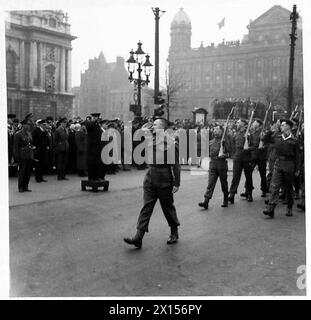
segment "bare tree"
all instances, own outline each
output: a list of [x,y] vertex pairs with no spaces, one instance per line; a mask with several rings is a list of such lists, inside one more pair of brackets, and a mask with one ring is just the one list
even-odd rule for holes
[[[281,85],[276,87],[271,87],[273,86],[263,88],[260,92],[260,93],[266,101],[267,106],[270,102],[271,102],[273,106],[284,106],[285,110],[286,109],[287,101],[288,87],[285,83]],[[304,97],[303,85],[302,81],[300,81],[296,79],[294,79],[293,94],[293,100],[294,104],[303,105]]]
[[170,118],[170,111],[172,107],[176,107],[180,106],[183,102],[182,95],[181,93],[186,84],[182,81],[182,79],[181,75],[173,74],[171,71],[170,74],[166,68],[165,74],[166,80],[166,86],[164,90],[165,90],[166,95],[167,117],[168,122]]

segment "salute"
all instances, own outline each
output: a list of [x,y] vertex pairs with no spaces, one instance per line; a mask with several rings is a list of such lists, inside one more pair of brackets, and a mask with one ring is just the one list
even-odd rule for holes
[[263,212],[263,213],[271,218],[274,218],[274,211],[279,199],[279,192],[281,187],[284,186],[285,192],[287,199],[287,216],[292,216],[293,196],[293,189],[294,177],[299,175],[299,148],[297,140],[293,135],[291,131],[293,124],[292,120],[281,120],[281,135],[277,137],[270,136],[270,139],[274,146],[276,154],[276,158],[270,188],[270,196],[267,207]]

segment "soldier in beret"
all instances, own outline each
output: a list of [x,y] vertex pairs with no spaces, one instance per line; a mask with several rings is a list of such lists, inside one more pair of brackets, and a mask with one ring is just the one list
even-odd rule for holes
[[239,119],[237,122],[237,132],[234,137],[232,141],[233,145],[232,147],[233,151],[233,176],[229,192],[228,202],[234,203],[234,197],[237,192],[242,172],[243,169],[246,180],[245,186],[247,195],[247,201],[252,201],[252,193],[253,187],[252,174],[251,157],[250,150],[244,150],[245,137],[246,131],[247,121],[243,119]]
[[[177,242],[179,237],[178,232],[178,226],[180,225],[174,204],[173,194],[178,191],[180,184],[180,171],[178,147],[176,143],[168,143],[162,138],[158,139],[156,132],[158,130],[167,130],[167,123],[166,119],[160,118],[154,121],[153,126],[153,138],[151,148],[153,148],[154,161],[150,165],[150,167],[145,177],[143,186],[144,194],[144,204],[141,210],[138,218],[136,235],[132,238],[124,238],[125,242],[138,248],[141,248],[144,235],[148,230],[150,219],[155,205],[158,199],[159,199],[164,215],[171,229],[171,233],[167,241],[167,244],[173,244]],[[169,148],[174,148],[175,161],[174,164],[168,164],[168,156],[169,152]],[[161,154],[161,148],[163,145],[164,160],[160,165],[156,155]]]
[[293,124],[292,120],[285,119],[281,121],[281,135],[276,140],[271,133],[270,140],[275,144],[276,158],[270,188],[270,197],[266,209],[262,212],[271,218],[274,218],[274,211],[279,199],[279,192],[281,187],[284,186],[285,192],[287,199],[287,216],[292,216],[292,208],[294,200],[293,197],[293,189],[294,177],[299,175],[299,146],[297,140],[293,135],[291,131]]
[[228,207],[228,184],[227,179],[228,165],[226,160],[229,156],[229,147],[227,139],[223,141],[223,152],[224,153],[220,154],[221,140],[224,130],[219,124],[213,128],[214,137],[209,143],[209,153],[210,157],[209,170],[208,185],[206,191],[204,195],[204,201],[197,204],[207,210],[209,202],[212,197],[217,181],[218,177],[219,177],[223,194],[223,202],[222,207]]
[[[252,131],[249,136],[249,148],[251,155],[251,171],[252,173],[257,165],[261,180],[261,185],[262,197],[266,197],[266,193],[268,192],[267,187],[266,177],[267,155],[267,144],[260,146],[261,137],[262,129],[263,122],[259,119],[255,119],[252,124]],[[243,197],[247,197],[247,193],[245,192],[240,195]],[[252,195],[250,195],[248,200],[252,199]]]

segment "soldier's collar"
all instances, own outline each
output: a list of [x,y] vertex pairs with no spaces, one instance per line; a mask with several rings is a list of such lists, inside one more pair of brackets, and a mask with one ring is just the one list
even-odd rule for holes
[[287,139],[293,138],[293,136],[291,132],[286,138],[283,133],[282,136],[282,137],[284,141],[289,140]]

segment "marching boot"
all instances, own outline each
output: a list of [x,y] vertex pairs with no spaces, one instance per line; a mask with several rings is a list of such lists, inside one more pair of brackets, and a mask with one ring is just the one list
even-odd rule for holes
[[264,214],[270,217],[270,218],[274,218],[274,213],[275,205],[273,204],[274,205],[269,204],[265,210],[263,211],[263,215]]
[[269,200],[268,199],[263,202],[267,205],[269,204]]
[[293,216],[292,210],[291,206],[290,209],[288,206],[286,216]]
[[251,191],[249,194],[248,192],[247,198],[248,203],[249,202],[253,202],[253,199]]
[[132,238],[124,238],[124,241],[128,244],[133,245],[138,248],[141,248],[142,246],[142,240],[145,232],[141,230],[137,229],[136,235]]
[[228,207],[228,195],[224,195],[223,204],[222,203],[221,207]]
[[228,201],[232,204],[234,204],[234,194],[229,194],[228,199]]
[[297,208],[303,210],[301,211],[305,211],[305,205],[301,203],[299,204],[297,204]]
[[198,205],[206,210],[208,209],[209,200],[207,199],[206,199],[202,202],[198,203]]
[[179,237],[178,232],[178,228],[177,226],[175,227],[171,227],[171,233],[167,241],[167,244],[173,244],[177,242]]
[[240,196],[246,198],[247,198],[247,194],[248,195],[246,191],[242,193],[241,192]]

